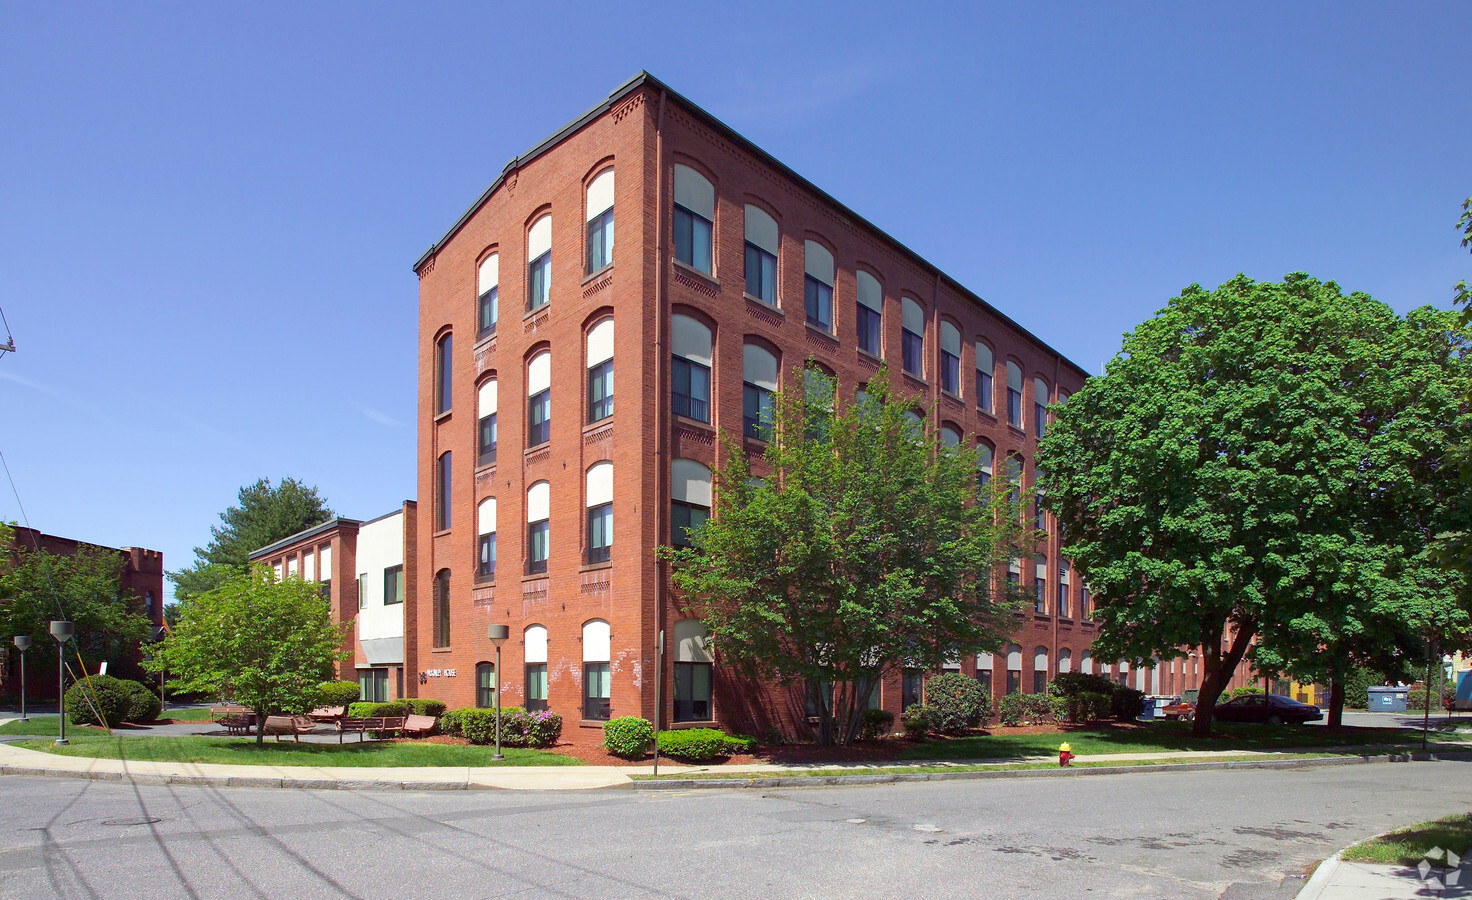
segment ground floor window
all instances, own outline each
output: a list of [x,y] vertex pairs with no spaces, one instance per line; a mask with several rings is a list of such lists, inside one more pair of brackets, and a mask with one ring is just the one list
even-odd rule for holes
[[1021,674],[1020,670],[1010,669],[1007,671],[1006,694],[1013,694],[1021,692]]
[[609,663],[584,663],[584,699],[583,718],[591,720],[608,720],[611,713],[610,668]]
[[678,722],[687,721],[708,721],[712,719],[711,663],[679,662],[674,665],[674,720]]
[[992,671],[989,669],[977,669],[976,678],[985,696],[990,697],[992,693]]
[[907,668],[903,670],[902,683],[902,710],[922,702],[922,687],[923,683],[921,669]]
[[1047,672],[1039,670],[1034,672],[1033,687],[1033,693],[1041,694],[1045,693],[1047,685]]
[[821,714],[821,705],[832,709],[832,695],[833,691],[831,682],[827,680],[813,681],[809,680],[805,685],[804,696],[804,707],[805,715],[810,718],[818,718]]
[[526,665],[526,699],[525,708],[529,711],[544,710],[548,708],[547,697],[547,665],[543,663]]
[[494,664],[487,662],[477,663],[476,670],[476,707],[485,708],[494,707],[496,700],[495,694],[497,685]]
[[389,700],[388,693],[388,672],[387,668],[358,669],[361,700],[371,702],[385,702]]

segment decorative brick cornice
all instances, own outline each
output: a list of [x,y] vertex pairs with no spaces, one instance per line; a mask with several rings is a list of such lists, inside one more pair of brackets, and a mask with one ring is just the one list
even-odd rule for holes
[[584,287],[582,293],[583,298],[588,298],[600,292],[613,284],[613,274],[609,273],[596,281]]
[[644,98],[643,92],[638,92],[629,97],[626,101],[614,108],[612,113],[615,124],[621,123],[629,114],[639,109],[643,106]]

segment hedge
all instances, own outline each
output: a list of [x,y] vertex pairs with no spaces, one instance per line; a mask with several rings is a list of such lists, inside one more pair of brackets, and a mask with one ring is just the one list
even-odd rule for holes
[[356,682],[346,681],[332,681],[319,684],[319,706],[328,707],[345,706],[360,701],[361,695],[360,685]]
[[357,718],[406,717],[409,713],[409,707],[405,700],[384,702],[360,701],[348,705],[347,716]]
[[639,759],[646,755],[654,741],[653,725],[649,720],[634,716],[625,716],[612,719],[603,725],[605,749],[614,755],[628,759]]
[[931,728],[943,734],[954,735],[979,725],[991,717],[992,709],[990,698],[977,681],[955,672],[949,672],[930,679],[925,686],[925,704],[931,712]]
[[706,728],[694,728],[663,731],[659,734],[658,745],[661,753],[672,757],[694,762],[701,762],[738,753],[749,752],[754,742],[747,738],[733,737],[718,729]]
[[444,714],[448,706],[444,701],[428,698],[407,698],[400,701],[409,707],[410,714],[432,716],[437,718]]
[[[554,745],[559,740],[563,724],[561,716],[546,710],[530,712],[520,707],[506,707],[501,710],[501,745],[507,747],[529,747],[541,749]],[[492,745],[496,739],[496,710],[491,708],[465,707],[443,713],[439,720],[444,733],[464,737],[469,743],[477,745]]]
[[1056,705],[1053,699],[1044,694],[1027,694],[1014,692],[1003,697],[999,707],[999,717],[1002,724],[1012,726],[1021,725],[1024,721],[1036,724],[1055,722],[1059,714],[1058,706],[1066,702],[1059,698]]

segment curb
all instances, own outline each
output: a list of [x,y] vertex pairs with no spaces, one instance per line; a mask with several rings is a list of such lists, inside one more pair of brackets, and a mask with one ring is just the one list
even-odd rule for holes
[[1294,900],[1317,900],[1329,886],[1341,863],[1342,850],[1320,863],[1311,877],[1294,897]]
[[1331,766],[1418,761],[1472,760],[1472,750],[1440,754],[1402,753],[1369,755],[1317,757],[1285,760],[1247,760],[1149,765],[1107,766],[1061,769],[1025,769],[958,772],[812,776],[783,776],[748,778],[645,780],[632,781],[635,790],[669,790],[837,786],[961,780],[1038,777],[1084,777],[1096,775],[1247,769],[1298,769]]

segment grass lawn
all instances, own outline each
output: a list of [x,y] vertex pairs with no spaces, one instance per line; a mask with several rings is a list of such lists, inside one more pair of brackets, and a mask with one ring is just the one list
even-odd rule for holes
[[[0,734],[15,735],[51,735],[58,731],[58,716],[52,715],[30,715],[28,723],[17,720],[0,726]],[[171,719],[176,722],[204,722],[209,720],[209,710],[206,708],[166,710],[160,718]],[[69,734],[75,728],[80,733],[102,730],[91,726],[78,726],[69,721],[67,727]]]
[[[1345,728],[1334,732],[1320,726],[1277,726],[1242,723],[1213,723],[1214,737],[1200,739],[1192,735],[1190,723],[1163,721],[1145,725],[1080,727],[1059,733],[1009,734],[1006,728],[997,726],[992,734],[925,742],[908,747],[900,754],[903,759],[1000,759],[1057,754],[1060,742],[1068,741],[1077,757],[1107,753],[1215,750],[1275,750],[1308,747],[1352,747],[1370,745],[1420,745],[1420,733],[1390,728]],[[1431,734],[1431,741],[1444,740],[1436,733]]]
[[1354,845],[1343,852],[1342,858],[1349,861],[1405,865],[1410,866],[1418,865],[1430,850],[1438,848],[1462,855],[1472,847],[1472,814],[1462,814],[1412,826]]
[[17,741],[14,746],[71,756],[95,758],[230,764],[369,767],[536,766],[582,765],[576,758],[539,750],[503,747],[504,761],[492,761],[494,747],[466,746],[433,743],[368,741],[363,743],[331,744],[298,743],[270,738],[258,749],[254,738],[180,736],[176,737],[118,738],[95,732],[74,736],[68,731],[69,746],[56,748],[48,741]]

